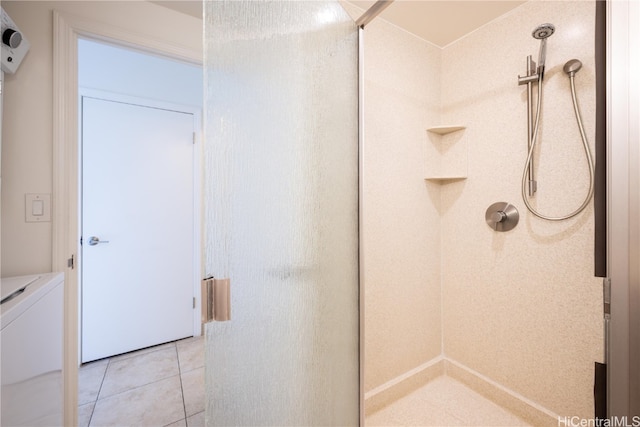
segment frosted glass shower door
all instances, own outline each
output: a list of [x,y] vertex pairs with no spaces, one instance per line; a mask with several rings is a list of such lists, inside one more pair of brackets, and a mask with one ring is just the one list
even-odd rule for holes
[[208,426],[268,425],[272,426],[357,425],[359,420],[358,208],[357,27],[337,2],[291,1],[205,1],[205,70],[206,92],[205,195],[205,275],[231,279],[231,320],[206,324],[206,421]]

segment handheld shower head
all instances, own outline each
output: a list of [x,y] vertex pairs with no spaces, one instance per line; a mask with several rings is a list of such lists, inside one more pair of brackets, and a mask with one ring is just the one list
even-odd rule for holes
[[555,31],[555,26],[549,23],[545,23],[540,25],[533,30],[532,35],[535,39],[541,40],[540,49],[538,59],[538,72],[542,80],[544,73],[544,69],[546,57],[546,39],[552,35]]
[[555,26],[549,23],[545,23],[540,25],[533,30],[532,35],[535,39],[545,39],[551,36],[555,31]]

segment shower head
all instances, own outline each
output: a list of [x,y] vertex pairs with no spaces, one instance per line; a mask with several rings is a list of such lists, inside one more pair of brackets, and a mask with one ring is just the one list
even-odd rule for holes
[[541,40],[540,49],[538,59],[538,73],[540,76],[541,81],[544,74],[544,70],[546,55],[546,39],[552,35],[555,31],[555,26],[549,23],[545,23],[540,25],[533,30],[532,35],[535,39]]
[[564,72],[568,74],[570,76],[568,77],[573,77],[581,68],[582,67],[582,63],[580,60],[576,59],[571,59],[565,64],[563,68]]
[[545,23],[540,25],[533,30],[532,35],[535,39],[545,39],[551,36],[555,31],[555,26],[549,23]]

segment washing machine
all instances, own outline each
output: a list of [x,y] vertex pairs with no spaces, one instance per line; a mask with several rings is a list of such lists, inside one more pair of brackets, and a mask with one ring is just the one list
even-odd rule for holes
[[63,422],[63,382],[62,377],[63,355],[63,299],[64,277],[62,273],[41,274],[0,279],[1,298],[0,309],[1,326],[0,347],[0,380],[1,384],[0,397],[1,404],[0,423],[1,427],[18,426],[61,426]]

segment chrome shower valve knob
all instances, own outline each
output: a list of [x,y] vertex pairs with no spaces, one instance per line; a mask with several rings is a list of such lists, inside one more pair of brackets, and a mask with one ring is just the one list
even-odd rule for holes
[[512,205],[506,202],[498,202],[493,204],[486,210],[485,219],[489,226],[496,231],[508,231],[514,228],[518,224],[519,218],[518,210]]

